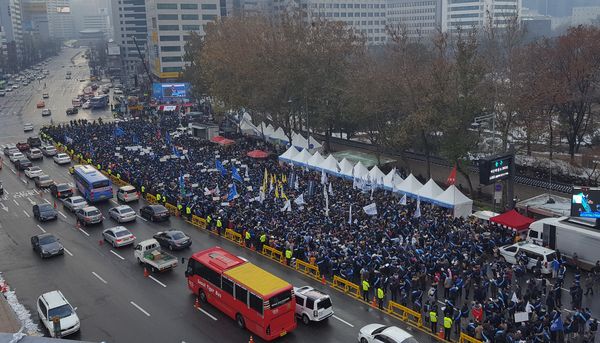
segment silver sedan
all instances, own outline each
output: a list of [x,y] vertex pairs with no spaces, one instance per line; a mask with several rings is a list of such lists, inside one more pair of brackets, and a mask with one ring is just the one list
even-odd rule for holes
[[103,231],[103,239],[109,243],[114,247],[120,247],[131,244],[134,244],[136,238],[129,230],[122,226],[115,227],[109,228]]
[[109,216],[113,219],[119,223],[134,221],[135,221],[137,216],[135,211],[129,206],[125,205],[120,205],[109,209]]
[[73,212],[74,212],[87,206],[88,206],[87,202],[83,197],[79,196],[72,196],[70,197],[62,200],[63,202],[64,207]]

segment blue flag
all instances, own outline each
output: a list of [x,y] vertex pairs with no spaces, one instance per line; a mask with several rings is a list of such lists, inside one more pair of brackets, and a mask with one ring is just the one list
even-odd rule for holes
[[166,132],[165,139],[165,141],[167,145],[171,145],[171,140],[170,133],[168,132]]
[[243,180],[241,176],[240,176],[236,167],[234,166],[232,166],[231,175],[232,173],[232,178],[237,181],[242,182],[243,182]]
[[180,174],[179,178],[179,182],[180,192],[182,195],[182,197],[185,193],[185,191],[184,187],[185,187],[184,183],[184,179],[182,175]]
[[139,143],[139,139],[138,139],[137,135],[134,134],[132,138],[132,140],[133,144],[137,144]]
[[179,151],[174,145],[172,148],[173,156],[174,154],[177,158],[181,158],[179,157],[181,156]]
[[125,133],[125,132],[122,128],[118,127],[116,127],[114,131],[114,135],[117,137],[122,137]]
[[235,183],[234,183],[230,189],[229,193],[227,197],[227,201],[232,201],[234,199],[238,196],[238,194]]
[[564,327],[561,315],[558,312],[558,314],[551,324],[550,329],[553,332],[559,331],[563,331],[564,329]]
[[226,176],[227,175],[227,171],[222,164],[221,161],[217,160],[216,161],[216,169],[220,172],[222,176]]

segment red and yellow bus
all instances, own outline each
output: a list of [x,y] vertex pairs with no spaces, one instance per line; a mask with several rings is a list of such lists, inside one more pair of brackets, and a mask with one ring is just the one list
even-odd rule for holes
[[219,247],[214,247],[196,253],[189,259],[187,268],[185,272],[189,289],[199,297],[200,301],[209,303],[235,320],[240,328],[245,328],[265,340],[269,341],[287,334],[296,328],[294,291],[291,284],[271,274],[246,260],[234,255]]

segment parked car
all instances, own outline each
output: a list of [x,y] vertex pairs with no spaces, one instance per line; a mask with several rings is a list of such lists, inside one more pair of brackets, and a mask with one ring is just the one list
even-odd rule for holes
[[65,153],[59,153],[53,157],[54,162],[60,165],[67,164],[68,164],[71,162],[71,158]]
[[[38,299],[37,304],[37,309],[40,320],[49,332],[51,337],[60,338],[70,335],[80,330],[80,321],[74,309],[61,292],[56,290],[41,295]],[[53,319],[54,317],[59,317],[61,330],[59,334],[60,337],[55,336]]]
[[135,187],[128,185],[119,188],[116,195],[118,200],[124,202],[136,201],[139,200],[139,194],[135,188]]
[[36,148],[33,148],[26,152],[26,156],[31,160],[34,160],[43,159],[43,155],[40,149]]
[[22,152],[24,152],[30,149],[30,145],[28,143],[24,142],[18,142],[16,145],[17,149]]
[[38,176],[43,175],[43,171],[40,167],[36,166],[32,166],[32,167],[27,168],[24,173],[25,173],[26,177],[32,179]]
[[526,269],[533,270],[536,268],[537,260],[541,259],[541,270],[538,271],[544,274],[551,274],[550,262],[556,257],[556,253],[554,250],[531,243],[527,242],[519,242],[514,244],[503,246],[499,248],[500,256],[507,262],[511,264],[519,264],[519,255],[524,254],[527,259]]
[[33,210],[34,218],[40,221],[54,220],[57,219],[58,213],[55,208],[51,205],[46,203],[42,203],[44,204],[39,204],[33,205]]
[[181,231],[177,230],[169,230],[157,233],[152,237],[158,241],[161,247],[165,247],[171,250],[179,250],[189,248],[192,244],[191,238]]
[[41,147],[42,154],[49,157],[51,156],[55,156],[57,153],[57,151],[55,147],[51,145],[49,145]]
[[168,211],[164,206],[160,205],[147,205],[140,209],[140,215],[141,217],[151,221],[164,221],[169,219],[170,215]]
[[380,324],[369,324],[360,329],[358,336],[358,341],[361,343],[418,343],[418,341],[409,333],[395,326],[387,326]]
[[78,113],[78,109],[75,107],[69,107],[71,108],[67,108],[66,113],[67,115],[71,115],[76,114]]
[[41,113],[43,117],[44,116],[50,116],[51,114],[51,110],[49,109],[43,109]]
[[28,137],[27,142],[31,148],[37,148],[41,147],[42,143],[40,138],[38,137]]
[[59,241],[53,234],[49,233],[45,233],[31,237],[31,242],[33,250],[40,255],[41,258],[52,257],[52,256],[61,255],[64,253],[64,249],[62,245]]
[[122,226],[118,226],[116,227],[108,228],[103,231],[103,239],[109,243],[114,247],[120,247],[135,243],[136,238],[129,230]]
[[50,187],[53,183],[54,185],[54,180],[51,179],[50,176],[46,175],[41,175],[36,177],[35,176],[34,181],[35,183],[38,188],[45,188]]
[[26,132],[30,132],[34,130],[34,127],[32,123],[25,123],[23,127],[23,131]]
[[7,93],[3,90],[0,90],[0,97],[4,97],[6,94]]
[[54,184],[50,186],[50,191],[51,195],[59,199],[65,199],[70,197],[73,195],[73,191],[71,187],[69,187],[69,185],[65,183],[62,183],[58,184]]
[[77,210],[85,207],[88,206],[87,202],[83,197],[79,196],[72,196],[63,200],[63,206],[67,209],[72,212],[74,212]]
[[49,94],[47,93],[43,93],[42,96],[43,99],[48,99],[49,98]]
[[124,205],[120,205],[109,209],[108,213],[110,217],[119,223],[135,221],[137,217],[136,213],[130,206]]
[[82,225],[85,226],[92,224],[97,224],[102,222],[104,218],[103,218],[102,214],[99,209],[94,206],[87,206],[79,209],[75,212],[76,216]]
[[16,161],[15,162],[15,168],[20,171],[23,171],[28,168],[34,165],[32,163],[28,158],[24,157]]
[[311,322],[317,322],[326,320],[334,314],[334,313],[330,296],[309,286],[304,286],[302,287],[294,287],[294,292],[296,299],[296,303],[295,312],[297,317],[301,318],[303,323],[307,325]]

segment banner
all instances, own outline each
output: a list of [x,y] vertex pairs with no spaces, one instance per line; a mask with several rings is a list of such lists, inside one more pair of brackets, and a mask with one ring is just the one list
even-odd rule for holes
[[376,203],[371,203],[371,204],[364,207],[363,208],[363,209],[366,214],[370,216],[377,215],[377,212]]

